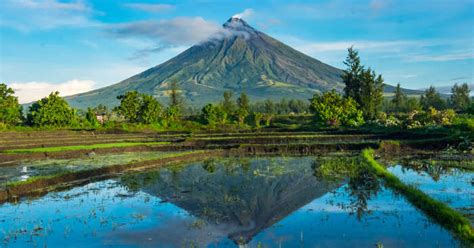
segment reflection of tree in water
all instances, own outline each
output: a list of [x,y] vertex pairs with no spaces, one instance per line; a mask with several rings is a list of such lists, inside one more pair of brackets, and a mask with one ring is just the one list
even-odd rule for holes
[[336,205],[341,208],[356,214],[358,219],[361,220],[364,215],[370,213],[368,206],[368,201],[375,196],[380,189],[380,183],[376,176],[366,164],[353,157],[337,157],[323,160],[315,161],[312,167],[314,170],[314,177],[321,178],[327,180],[344,179],[348,179],[347,190],[350,196],[348,204],[342,203],[336,203],[333,201],[327,202],[332,205]]
[[[431,159],[425,160],[403,159],[401,164],[407,166],[411,169],[416,171],[421,174],[421,173],[425,173],[427,174],[436,182],[444,175],[451,175],[457,170],[455,170],[451,167],[447,166],[443,166],[443,164]],[[403,166],[401,171],[405,172],[406,170]]]
[[348,189],[350,192],[351,199],[350,201],[349,208],[353,214],[355,212],[357,217],[360,221],[365,214],[370,214],[370,210],[368,208],[368,202],[371,198],[376,196],[378,191],[380,190],[380,183],[376,176],[367,166],[362,165],[356,167],[355,172],[350,178],[348,185]]

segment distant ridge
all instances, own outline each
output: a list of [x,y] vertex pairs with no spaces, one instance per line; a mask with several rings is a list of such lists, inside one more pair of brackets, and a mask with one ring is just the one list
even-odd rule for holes
[[[163,103],[167,103],[170,86],[170,82],[177,82],[188,104],[198,107],[210,102],[216,102],[220,100],[224,91],[229,90],[234,91],[237,95],[244,91],[254,100],[272,99],[277,101],[282,98],[293,99],[309,99],[314,93],[328,91],[334,89],[341,92],[344,86],[341,79],[342,71],[304,54],[265,34],[253,28],[242,19],[233,17],[223,24],[223,31],[217,35],[204,42],[195,45],[173,58],[161,64],[113,85],[92,91],[65,98],[73,107],[84,108],[101,104],[112,106],[118,104],[116,96],[124,93],[133,90],[153,95]],[[394,91],[394,86],[385,85],[385,91],[389,93]],[[406,90],[410,93],[419,92]]]

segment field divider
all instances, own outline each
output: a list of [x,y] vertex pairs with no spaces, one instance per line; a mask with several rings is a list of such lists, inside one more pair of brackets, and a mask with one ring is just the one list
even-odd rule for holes
[[0,151],[0,153],[14,154],[23,153],[32,153],[53,152],[68,151],[83,150],[90,149],[111,148],[130,147],[134,146],[145,145],[167,145],[172,143],[170,142],[155,142],[152,141],[148,142],[129,142],[109,143],[78,145],[64,146],[42,147],[33,148],[17,149],[13,149]]
[[362,157],[369,166],[373,169],[377,176],[383,179],[385,184],[396,192],[401,194],[414,206],[426,214],[430,218],[451,232],[462,240],[470,244],[474,244],[474,229],[471,225],[468,219],[445,203],[438,200],[434,199],[414,186],[403,183],[400,179],[391,173],[382,165],[377,162],[374,158],[374,151],[371,149],[364,149],[362,152]]

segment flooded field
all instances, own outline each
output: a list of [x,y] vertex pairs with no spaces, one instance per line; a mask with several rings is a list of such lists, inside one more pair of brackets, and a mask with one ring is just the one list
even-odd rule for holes
[[140,172],[128,173],[116,178],[94,182],[59,192],[51,192],[41,198],[20,200],[17,204],[5,203],[0,206],[0,234],[3,247],[47,247],[52,245],[63,247],[138,247],[234,247],[238,245],[253,247],[374,247],[378,246],[391,247],[454,247],[460,244],[445,229],[434,223],[414,207],[402,196],[395,194],[376,179],[364,178],[357,180],[350,178],[325,179],[314,175],[314,169],[321,165],[322,158],[308,157],[269,157],[265,158],[233,158],[215,159]]
[[85,170],[104,167],[116,164],[121,164],[144,161],[145,160],[157,159],[166,156],[167,152],[132,152],[128,153],[99,155],[90,155],[85,158],[67,159],[56,159],[30,160],[19,161],[13,166],[8,166],[0,167],[0,188],[4,187],[7,182],[23,181],[34,176],[40,176]]
[[469,218],[472,224],[474,224],[474,172],[466,170],[454,168],[449,168],[435,167],[434,169],[416,170],[412,168],[403,167],[399,165],[396,165],[388,169],[404,182],[415,186],[437,200],[443,201],[452,207],[460,211],[464,215]]

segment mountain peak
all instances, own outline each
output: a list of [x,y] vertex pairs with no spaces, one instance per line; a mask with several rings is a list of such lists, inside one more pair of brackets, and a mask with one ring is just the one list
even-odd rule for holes
[[242,31],[257,31],[246,22],[241,18],[237,16],[233,16],[227,20],[223,25],[224,28],[233,30]]

